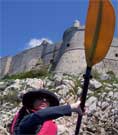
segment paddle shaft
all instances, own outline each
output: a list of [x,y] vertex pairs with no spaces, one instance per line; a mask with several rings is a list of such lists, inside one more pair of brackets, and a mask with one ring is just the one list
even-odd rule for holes
[[[87,95],[89,82],[91,74],[91,67],[87,67],[86,70],[85,78],[84,83],[83,89],[81,97],[81,104],[80,105],[82,110],[84,111],[85,103]],[[82,118],[83,117],[78,115],[78,118],[76,126],[75,135],[78,135],[79,133],[80,128],[82,119]]]

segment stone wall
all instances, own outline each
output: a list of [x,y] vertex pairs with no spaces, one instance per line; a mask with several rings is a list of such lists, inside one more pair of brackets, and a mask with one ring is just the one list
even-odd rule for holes
[[41,57],[42,49],[43,47],[41,46],[40,46],[30,49],[24,51],[20,53],[13,57],[11,64],[9,73],[11,74],[20,73],[18,72],[29,71],[34,65],[35,67],[35,65],[40,57]]
[[52,61],[56,61],[59,49],[60,49],[61,43],[60,41],[60,43],[56,43],[52,45],[47,45],[49,46],[45,47],[45,51],[42,56],[41,58],[44,64],[46,65],[51,64]]
[[47,43],[48,42],[43,42],[41,45],[30,49],[28,49],[12,57],[5,57],[0,59],[0,77],[2,77],[7,74],[14,74],[22,72],[29,71],[33,68],[38,64],[42,64],[47,65],[51,63],[52,61],[56,61],[58,52],[60,48],[61,44],[61,42],[53,44],[52,45]]
[[116,74],[118,75],[118,48],[116,45],[115,47],[116,43],[114,46],[112,45],[110,48],[110,49],[107,54],[105,58],[105,59],[95,66],[95,70],[96,69],[101,72],[105,72],[112,71]]
[[9,72],[10,65],[12,60],[12,57],[11,56],[7,56],[7,57],[0,58],[0,77],[8,74]]

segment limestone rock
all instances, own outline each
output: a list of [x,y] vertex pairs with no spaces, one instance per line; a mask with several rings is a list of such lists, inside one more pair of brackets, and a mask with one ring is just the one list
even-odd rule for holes
[[33,79],[27,79],[26,81],[28,86],[29,84],[29,86],[34,88],[37,89],[43,88],[43,84],[44,85],[42,80],[40,79],[35,78]]
[[96,80],[94,79],[92,79],[91,81],[90,79],[90,83],[89,88],[92,89],[97,89],[103,86],[102,85],[102,84]]

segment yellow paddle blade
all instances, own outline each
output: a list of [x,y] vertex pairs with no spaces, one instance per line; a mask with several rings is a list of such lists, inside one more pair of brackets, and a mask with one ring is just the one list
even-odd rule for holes
[[115,13],[113,8],[109,0],[90,0],[89,3],[88,13],[87,16],[85,32],[85,52],[87,64],[90,67],[99,62],[104,58],[108,51],[112,41],[114,33],[115,25]]

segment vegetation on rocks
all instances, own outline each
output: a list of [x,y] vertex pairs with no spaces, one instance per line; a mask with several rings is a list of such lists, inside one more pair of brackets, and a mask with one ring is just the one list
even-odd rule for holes
[[44,67],[39,70],[33,70],[29,71],[16,74],[12,75],[6,75],[3,79],[3,80],[6,79],[20,79],[31,78],[35,78],[44,77],[48,75],[49,73],[48,72],[48,68],[46,67]]

